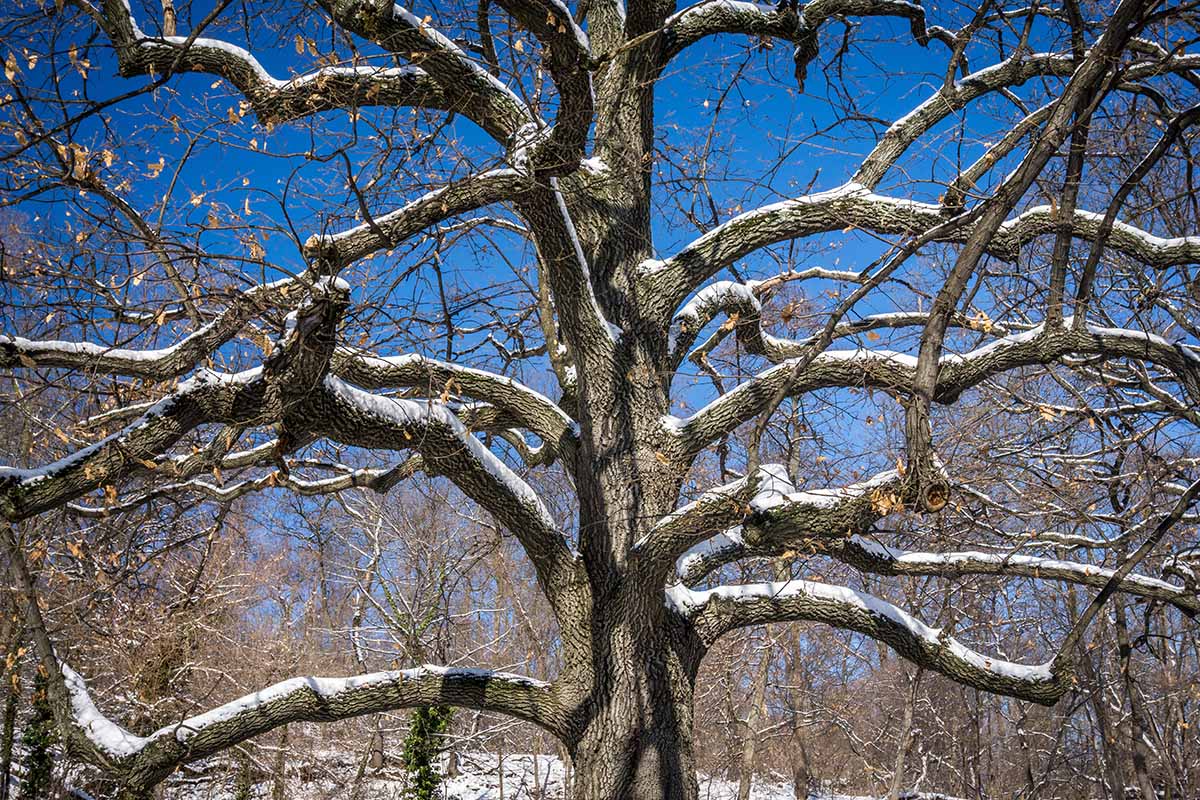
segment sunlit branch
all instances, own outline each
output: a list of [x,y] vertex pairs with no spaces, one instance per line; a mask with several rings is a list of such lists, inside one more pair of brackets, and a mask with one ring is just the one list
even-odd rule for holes
[[1029,666],[982,654],[961,643],[942,629],[932,628],[903,610],[875,596],[845,587],[803,580],[781,582],[725,586],[699,593],[677,585],[668,590],[668,599],[683,613],[693,618],[706,640],[712,641],[737,628],[775,622],[794,621],[817,622],[860,633],[885,643],[909,661],[947,676],[964,685],[1051,706],[1071,687],[1069,670],[1047,664]]

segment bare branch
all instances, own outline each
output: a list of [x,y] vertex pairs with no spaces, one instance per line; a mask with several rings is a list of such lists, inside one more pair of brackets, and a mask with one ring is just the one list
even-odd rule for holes
[[[1103,587],[1114,576],[1115,570],[1086,564],[1014,553],[991,553],[976,551],[929,553],[898,550],[878,543],[868,538],[856,535],[849,537],[831,552],[839,558],[864,571],[888,575],[931,575],[951,577],[976,574],[1026,577],[1059,581],[1076,584]],[[1200,600],[1195,592],[1158,579],[1132,574],[1118,582],[1118,589],[1125,593],[1159,600],[1172,604],[1191,617],[1200,612]]]
[[518,675],[487,670],[428,666],[338,678],[300,677],[280,682],[201,714],[165,726],[146,737],[137,736],[104,716],[96,707],[81,676],[62,663],[61,668],[70,705],[72,726],[91,743],[89,758],[134,787],[153,787],[181,764],[205,758],[261,734],[291,723],[303,721],[327,722],[410,707],[443,704],[496,712],[535,723],[557,737],[563,735],[565,714],[556,699],[551,684]]
[[677,585],[668,590],[668,598],[680,612],[690,617],[708,642],[736,628],[782,621],[803,621],[818,622],[858,632],[887,644],[907,660],[969,686],[1051,706],[1070,688],[1070,675],[1066,670],[1046,664],[1027,666],[977,653],[940,629],[932,628],[899,608],[875,596],[845,587],[803,580],[728,586],[698,593]]
[[[1070,354],[1146,360],[1171,370],[1194,397],[1200,398],[1200,354],[1185,346],[1171,344],[1161,337],[1133,330],[1104,328],[1092,325],[1083,330],[1046,330],[1040,326],[1025,332],[1009,335],[963,355],[943,354],[933,398],[938,403],[952,403],[964,390],[976,386],[991,376],[1023,366],[1052,363]],[[694,454],[753,417],[766,406],[782,384],[791,382],[788,391],[792,396],[830,387],[875,387],[905,394],[911,388],[917,360],[911,355],[883,350],[858,349],[821,352],[794,379],[790,361],[785,361],[734,388],[687,418],[667,417],[666,424],[681,455]]]

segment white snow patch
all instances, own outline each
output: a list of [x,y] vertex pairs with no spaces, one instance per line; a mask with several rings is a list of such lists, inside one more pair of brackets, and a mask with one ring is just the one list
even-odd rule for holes
[[[961,551],[942,553],[918,552],[893,548],[866,537],[855,535],[850,537],[849,541],[873,556],[900,564],[948,566],[975,564],[994,567],[1015,566],[1037,570],[1051,570],[1071,573],[1083,577],[1111,578],[1115,570],[1094,565],[1021,554],[991,553],[980,551]],[[1168,582],[1132,573],[1125,579],[1143,588],[1177,593],[1181,588]]]
[[539,517],[540,521],[551,530],[557,530],[556,524],[540,498],[526,482],[519,477],[476,437],[463,424],[444,404],[432,400],[416,401],[383,396],[361,390],[331,375],[327,375],[324,380],[326,387],[347,403],[363,411],[398,425],[405,426],[415,424],[438,424],[450,430],[479,462],[481,466]]
[[613,342],[618,342],[623,334],[622,329],[608,320],[601,309],[590,280],[590,267],[585,255],[572,218],[566,205],[565,200],[559,188],[559,183],[557,177],[551,177],[549,182],[552,189],[567,232],[571,240],[573,250],[583,276],[583,288],[587,293],[595,314],[602,323]]
[[108,754],[119,758],[136,754],[154,739],[154,737],[139,737],[112,722],[98,711],[87,691],[86,686],[81,676],[64,664],[60,666],[69,696],[75,721],[85,734],[95,745]]
[[894,469],[881,472],[863,481],[843,487],[796,491],[787,477],[786,470],[783,465],[764,465],[762,471],[771,473],[770,478],[764,481],[758,492],[749,505],[754,511],[763,511],[785,505],[806,505],[818,508],[832,508],[845,501],[861,497],[873,490],[899,479],[899,473]]

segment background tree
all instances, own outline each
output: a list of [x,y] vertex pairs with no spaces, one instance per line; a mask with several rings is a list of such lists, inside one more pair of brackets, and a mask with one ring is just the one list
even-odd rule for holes
[[32,714],[22,733],[21,741],[25,748],[24,773],[20,787],[22,796],[36,800],[49,797],[52,787],[52,775],[53,759],[51,750],[56,740],[53,715],[47,693],[47,679],[44,671],[40,670],[35,673],[33,681]]
[[[1101,722],[1108,788],[1154,788],[1142,742],[1152,720],[1133,652],[1160,660],[1149,681],[1181,663],[1168,649],[1200,606],[1192,567],[1200,365],[1197,212],[1190,156],[1197,105],[1196,13],[1190,5],[1146,2],[929,9],[895,1],[817,0],[800,7],[705,0],[678,10],[673,2],[507,0],[434,10],[343,0],[310,9],[74,2],[21,4],[5,18],[5,204],[19,207],[17,246],[4,248],[6,429],[16,431],[0,481],[1,541],[63,742],[135,799],[175,772],[284,726],[444,704],[532,722],[570,753],[575,797],[696,797],[695,691],[705,655],[747,627],[814,621],[854,634],[840,642],[847,676],[891,669],[900,719],[922,701],[892,662],[894,650],[965,714],[938,720],[957,757],[945,771],[979,794],[1000,779],[993,735],[1020,702],[1053,706],[1082,684],[1120,682],[1130,721]],[[357,489],[386,495],[424,472],[444,502],[523,557],[555,628],[549,646],[507,669],[399,665],[342,678],[293,678],[265,687],[278,663],[242,662],[213,687],[243,699],[186,709],[158,705],[198,670],[187,655],[236,595],[212,563],[247,517],[243,545],[290,579],[239,617],[239,624],[293,628],[297,671],[354,606],[328,579],[339,540],[319,525],[296,535],[312,507],[251,506],[253,494],[327,499]],[[105,654],[71,633],[73,608],[163,613],[162,641],[128,730],[100,712],[85,683]],[[861,762],[902,773],[908,730],[883,751],[860,750]],[[1115,593],[1135,597],[1145,610],[1135,636]],[[753,660],[765,703],[775,665],[767,654]],[[1088,669],[1090,651],[1108,644],[1119,661]],[[1031,754],[1023,771],[1032,794],[1040,780]],[[886,66],[920,53],[913,75]],[[730,39],[741,60],[709,58]],[[747,741],[741,770],[752,770],[759,748]],[[1053,596],[1030,587],[1049,580],[1067,588]]]

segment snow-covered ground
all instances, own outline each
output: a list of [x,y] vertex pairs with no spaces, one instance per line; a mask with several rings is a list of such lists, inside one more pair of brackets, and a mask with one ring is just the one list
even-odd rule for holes
[[[445,781],[444,787],[446,800],[499,800],[502,796],[507,800],[563,798],[563,764],[556,756],[509,755],[504,758],[504,791],[501,795],[497,757],[493,754],[469,754],[461,758],[460,765],[462,771],[459,776]],[[700,779],[700,800],[730,800],[737,797],[737,783],[717,779],[702,775]],[[792,800],[794,793],[790,783],[767,783],[754,786],[751,796],[753,800]]]
[[[466,753],[460,755],[458,775],[445,778],[441,791],[443,800],[559,800],[563,797],[564,767],[558,757],[549,755],[511,754],[504,756],[502,770],[496,753]],[[358,768],[345,758],[334,758],[337,769],[324,778],[306,770],[291,774],[286,797],[290,800],[335,800],[352,797],[353,792],[345,777],[354,775]],[[198,778],[177,774],[169,783],[163,800],[234,800],[233,775],[225,775],[215,778]],[[381,774],[364,776],[357,800],[405,800],[404,782],[399,773],[389,769]],[[699,780],[701,800],[732,800],[737,797],[738,783],[702,775]],[[751,800],[792,800],[795,796],[790,782],[758,780],[752,787]],[[821,793],[810,796],[810,800],[876,800],[868,796]],[[255,800],[268,800],[272,794],[269,782],[255,785],[252,795]],[[904,800],[944,800],[942,795],[908,795]]]

